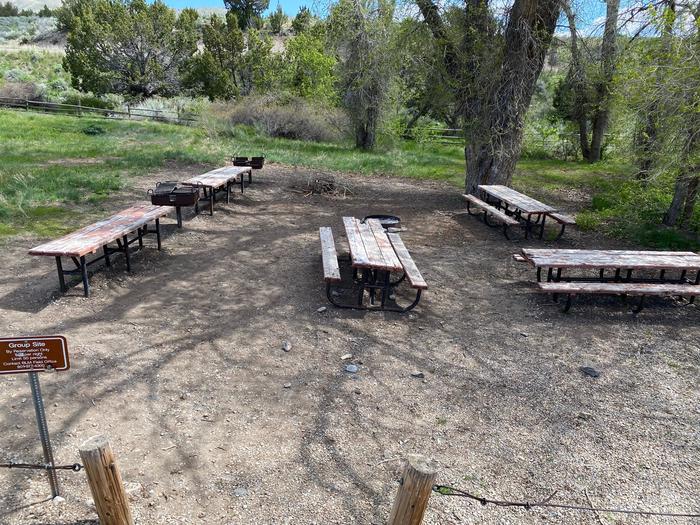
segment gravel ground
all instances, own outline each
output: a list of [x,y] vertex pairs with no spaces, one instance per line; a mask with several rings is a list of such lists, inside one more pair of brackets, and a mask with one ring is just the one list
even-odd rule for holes
[[[509,240],[465,213],[457,191],[444,183],[335,174],[350,190],[344,195],[304,195],[310,172],[270,164],[231,205],[218,204],[215,214],[188,218],[181,232],[167,219],[163,252],[156,251],[150,238],[127,275],[120,259],[110,270],[98,269],[91,279],[93,296],[86,300],[77,284],[60,297],[52,259],[25,255],[38,239],[19,239],[3,247],[0,283],[0,322],[6,335],[61,333],[69,339],[72,370],[41,377],[57,462],[76,463],[80,443],[95,434],[107,434],[117,455],[138,524],[380,524],[386,521],[396,489],[402,459],[411,452],[428,455],[440,463],[439,482],[493,497],[537,500],[557,491],[552,501],[700,513],[700,409],[698,379],[700,351],[697,307],[658,299],[636,317],[618,300],[599,298],[581,301],[565,316],[552,301],[533,292],[534,271],[510,258],[520,247],[552,245],[541,241]],[[327,305],[322,284],[318,226],[332,225],[341,252],[346,251],[341,216],[386,212],[400,215],[407,230],[401,235],[431,288],[411,315],[340,310]],[[47,502],[48,486],[41,473],[0,470],[0,524],[97,524],[84,474],[60,472],[64,503]],[[523,510],[485,507],[456,498],[433,495],[424,524],[671,523],[658,519],[552,510]],[[26,377],[0,376],[0,460],[39,461],[40,450]],[[139,180],[139,187],[92,212],[95,219],[138,199],[153,182],[201,172],[201,167],[176,168]],[[612,241],[570,232],[558,247],[617,247]],[[596,379],[580,372],[585,365],[601,372]],[[358,373],[345,372],[346,364],[358,365]]]

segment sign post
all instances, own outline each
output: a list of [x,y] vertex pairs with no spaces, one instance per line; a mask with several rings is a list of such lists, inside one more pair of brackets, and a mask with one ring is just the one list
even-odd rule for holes
[[64,371],[70,368],[66,338],[62,336],[42,336],[23,338],[0,338],[0,374],[28,373],[39,433],[48,477],[53,498],[59,496],[59,486],[41,391],[38,372],[43,371]]

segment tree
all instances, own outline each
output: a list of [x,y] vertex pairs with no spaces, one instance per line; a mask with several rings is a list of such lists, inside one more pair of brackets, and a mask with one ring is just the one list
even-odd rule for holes
[[19,9],[14,5],[10,2],[8,0],[5,4],[0,4],[0,17],[14,17],[19,15]]
[[235,14],[230,10],[224,19],[214,14],[202,29],[203,50],[193,58],[186,79],[186,84],[196,92],[203,94],[212,100],[220,99],[229,100],[240,95],[248,95],[257,87],[263,87],[267,82],[268,68],[272,44],[269,38],[262,37],[258,31],[251,28],[244,34],[240,28]]
[[235,14],[229,10],[224,19],[215,14],[210,17],[209,21],[202,29],[202,41],[204,48],[201,53],[192,60],[186,82],[188,86],[205,95],[211,100],[221,99],[226,100],[232,99],[240,93],[240,79],[238,74],[241,66],[244,44],[244,35],[240,28]]
[[156,95],[170,96],[179,93],[181,74],[197,47],[196,10],[184,9],[179,16],[159,0],[149,5],[145,0],[92,0],[74,4],[80,12],[80,16],[65,16],[70,27],[64,60],[64,68],[71,73],[73,86],[83,91],[91,91],[98,94],[119,93],[136,99]]
[[390,49],[394,3],[388,0],[341,0],[334,7],[331,15],[330,30],[336,43],[339,58],[338,69],[341,99],[353,123],[356,147],[366,150],[372,150],[376,144],[377,132],[386,100],[389,86],[394,72],[394,65]]
[[37,14],[37,16],[45,18],[49,18],[54,16],[54,13],[45,3],[43,7]]
[[515,0],[508,13],[504,32],[500,32],[485,0],[466,0],[463,7],[465,28],[459,41],[450,39],[446,26],[437,5],[431,0],[416,0],[424,20],[430,29],[436,42],[443,48],[443,60],[446,76],[451,79],[465,118],[465,157],[466,165],[465,188],[468,193],[475,193],[479,184],[510,184],[521,149],[524,119],[552,37],[561,8],[558,0]]
[[292,29],[295,34],[300,34],[310,28],[312,23],[312,15],[310,10],[305,6],[301,6],[296,16],[292,21]]
[[269,0],[223,0],[227,10],[236,15],[238,24],[241,30],[245,30],[251,27],[258,27],[263,13],[269,6]]
[[289,39],[286,43],[283,63],[283,86],[296,95],[305,98],[313,99],[329,103],[334,102],[337,97],[334,84],[336,79],[334,72],[336,58],[326,52],[327,46],[324,34],[320,31],[309,31],[297,35]]
[[270,14],[268,18],[270,29],[272,33],[278,35],[282,34],[285,25],[288,19],[287,15],[283,11],[281,6],[278,3],[276,10]]

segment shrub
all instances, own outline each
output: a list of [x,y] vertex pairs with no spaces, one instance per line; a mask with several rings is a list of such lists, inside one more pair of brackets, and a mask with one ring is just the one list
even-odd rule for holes
[[241,124],[255,127],[258,131],[273,137],[324,142],[338,141],[348,136],[347,117],[341,110],[316,105],[305,99],[290,97],[260,96],[262,97],[248,97],[237,102],[226,111],[228,123],[236,125]]
[[77,93],[69,93],[64,96],[62,103],[70,105],[103,109],[114,109],[114,106],[111,101],[96,96]]
[[90,136],[98,135],[102,135],[106,133],[106,131],[103,127],[93,124],[91,124],[84,128],[83,128],[82,132],[87,135],[92,135]]

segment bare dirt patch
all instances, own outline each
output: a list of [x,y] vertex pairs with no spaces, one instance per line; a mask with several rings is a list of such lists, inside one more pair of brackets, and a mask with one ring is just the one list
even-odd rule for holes
[[[559,490],[556,500],[586,504],[586,491],[595,504],[697,512],[700,508],[699,375],[700,350],[697,307],[659,299],[635,318],[617,300],[584,300],[565,316],[550,300],[533,293],[534,272],[510,258],[520,247],[552,244],[538,241],[510,240],[464,213],[459,193],[447,184],[333,174],[351,189],[344,197],[297,193],[314,173],[272,165],[255,174],[253,185],[229,205],[218,204],[215,214],[189,218],[181,232],[169,221],[162,253],[150,246],[133,258],[133,273],[125,274],[122,260],[92,275],[93,296],[85,300],[78,285],[59,297],[52,259],[25,255],[36,240],[22,239],[3,248],[0,284],[0,321],[5,335],[61,333],[71,342],[72,371],[42,377],[56,457],[60,463],[78,462],[78,444],[97,433],[108,435],[118,456],[139,524],[384,523],[395,493],[399,459],[412,451],[433,456],[443,466],[438,481],[492,496],[537,499]],[[410,315],[336,310],[325,301],[317,227],[331,225],[343,251],[342,215],[399,214],[407,231],[401,235],[431,288]],[[66,503],[42,503],[49,490],[41,473],[0,470],[0,524],[96,524],[84,474],[60,473]],[[39,460],[40,452],[26,377],[0,377],[0,460]],[[425,523],[596,523],[596,517],[563,511],[530,511],[489,508],[435,495],[431,500]],[[186,168],[137,180],[136,189],[104,205],[105,214],[128,204],[159,180],[185,177]],[[602,247],[613,242],[568,233],[558,247]],[[606,523],[651,523],[650,519],[602,516]],[[586,365],[601,372],[596,380],[579,372]],[[349,362],[360,367],[355,375],[343,370]]]

